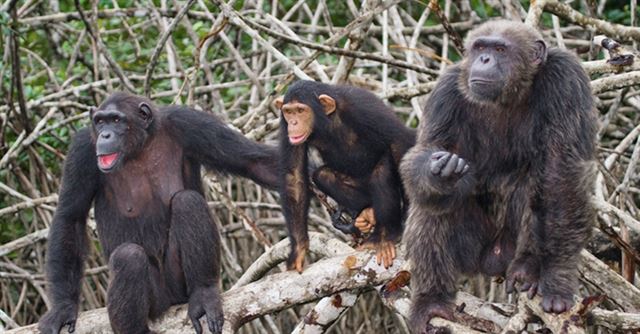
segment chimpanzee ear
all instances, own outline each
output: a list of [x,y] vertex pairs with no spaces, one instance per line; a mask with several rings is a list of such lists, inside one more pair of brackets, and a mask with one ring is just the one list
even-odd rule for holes
[[277,98],[276,98],[273,103],[274,107],[278,110],[282,110],[281,109],[284,103],[284,100],[282,96]]
[[90,118],[92,118],[97,108],[92,106],[90,107],[89,108]]
[[326,115],[330,115],[332,113],[336,110],[336,103],[334,99],[330,96],[325,94],[321,94],[318,98],[321,104],[323,105],[324,111]]
[[533,63],[537,65],[541,64],[545,62],[547,57],[547,47],[544,41],[542,40],[537,40],[535,43],[533,62]]
[[139,116],[147,123],[147,127],[149,123],[150,124],[153,117],[151,107],[145,102],[141,102],[138,107],[139,109]]

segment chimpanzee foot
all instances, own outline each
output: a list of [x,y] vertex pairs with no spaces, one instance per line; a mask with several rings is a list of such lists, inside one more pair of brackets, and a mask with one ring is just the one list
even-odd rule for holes
[[429,323],[433,318],[438,317],[452,321],[454,321],[453,306],[446,303],[430,303],[423,305],[415,305],[409,320],[410,329],[415,333],[436,334],[441,334],[450,333],[449,328],[434,326]]
[[537,294],[539,285],[539,264],[534,259],[528,258],[523,258],[525,259],[516,260],[512,263],[507,273],[506,288],[507,294],[516,291],[516,283],[520,285],[518,291],[527,293],[528,298],[531,299]]
[[391,241],[384,240],[376,242],[370,241],[366,242],[362,245],[357,248],[359,250],[364,250],[364,249],[376,251],[376,260],[378,265],[383,265],[387,269],[392,265],[396,255],[395,242]]
[[572,296],[566,296],[558,294],[547,294],[542,296],[541,306],[545,312],[559,314],[568,311],[573,307],[574,303]]
[[293,249],[292,249],[287,262],[287,268],[290,270],[295,269],[298,273],[302,273],[303,269],[306,252],[308,248],[308,242],[302,245],[298,245]]

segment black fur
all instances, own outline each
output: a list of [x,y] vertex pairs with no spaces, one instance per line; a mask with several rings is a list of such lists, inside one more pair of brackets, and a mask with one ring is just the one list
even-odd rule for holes
[[[219,235],[203,195],[200,172],[201,164],[209,169],[248,177],[264,185],[275,187],[278,179],[278,163],[277,150],[248,140],[213,116],[180,106],[170,106],[157,110],[151,102],[141,97],[118,93],[108,98],[92,115],[93,127],[80,130],[74,137],[65,164],[63,182],[49,238],[46,270],[53,307],[38,323],[41,333],[58,333],[65,324],[75,327],[84,259],[87,252],[86,219],[90,207],[94,202],[97,227],[104,254],[109,260],[111,279],[108,291],[108,311],[113,330],[117,333],[149,333],[147,321],[160,315],[172,304],[189,302],[189,315],[198,333],[202,332],[198,319],[206,314],[209,328],[214,334],[221,331],[223,319],[219,287],[220,273]],[[98,169],[96,154],[96,142],[106,130],[110,131],[108,150],[116,150],[123,156],[120,164],[104,173]],[[141,103],[146,103],[151,113],[147,120]]]
[[[367,207],[373,207],[377,227],[369,239],[373,244],[385,240],[396,241],[402,234],[402,211],[403,191],[397,168],[403,155],[415,142],[415,132],[402,124],[391,109],[372,93],[358,87],[330,85],[311,81],[298,81],[289,88],[284,98],[284,104],[297,101],[310,106],[314,114],[313,132],[305,143],[295,146],[290,145],[287,133],[287,122],[281,117],[280,133],[281,139],[281,156],[283,160],[282,191],[282,204],[292,245],[292,251],[289,261],[290,268],[300,249],[305,250],[308,242],[307,221],[309,201],[309,184],[307,151],[309,146],[315,147],[319,152],[325,164],[314,172],[313,179],[321,190],[336,200],[338,204],[352,214],[356,214]],[[331,96],[336,102],[336,111],[327,117],[317,97],[323,94]]]
[[[542,294],[544,311],[558,313],[569,309],[577,283],[577,255],[587,241],[594,216],[589,201],[592,179],[597,121],[588,79],[578,60],[566,51],[552,48],[540,64],[531,64],[530,48],[541,39],[537,32],[521,23],[507,22],[490,22],[470,32],[468,46],[481,36],[500,36],[513,45],[508,83],[499,97],[492,101],[482,100],[470,96],[467,80],[473,57],[467,56],[461,64],[453,66],[441,77],[425,108],[416,146],[407,153],[399,169],[411,204],[404,239],[413,268],[411,325],[417,333],[423,332],[432,316],[450,316],[457,275],[481,272],[490,275],[507,275],[508,284],[520,283],[520,289]],[[445,175],[434,173],[431,168],[442,155],[465,166]]]

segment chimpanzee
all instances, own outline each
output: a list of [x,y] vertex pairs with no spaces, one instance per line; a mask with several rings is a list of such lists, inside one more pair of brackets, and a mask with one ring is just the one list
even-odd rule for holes
[[542,297],[542,307],[546,312],[561,313],[571,308],[576,287],[578,255],[588,239],[594,215],[589,199],[594,167],[597,120],[588,78],[576,57],[564,50],[547,48],[539,32],[525,24],[505,21],[492,21],[484,24],[470,32],[466,44],[466,55],[461,63],[451,67],[439,80],[426,105],[416,144],[403,159],[400,170],[410,203],[404,239],[413,268],[411,325],[417,333],[423,333],[433,315],[451,319],[457,276],[463,273],[506,274],[508,291],[513,291],[515,283],[532,298],[538,292]]
[[[299,81],[290,86],[284,98],[276,101],[276,107],[282,111],[280,127],[282,168],[281,201],[289,232],[292,248],[288,262],[289,267],[301,272],[308,244],[307,219],[309,202],[308,147],[313,146],[318,150],[325,164],[313,172],[313,179],[318,188],[334,199],[349,212],[356,213],[362,212],[363,219],[375,220],[376,226],[366,242],[377,250],[377,260],[389,268],[395,256],[394,242],[401,236],[403,213],[402,205],[404,196],[398,170],[400,160],[409,148],[415,144],[415,131],[406,127],[383,102],[373,94],[363,89],[349,86],[330,85],[312,81]],[[370,207],[374,211],[371,219],[371,210],[363,210]]]
[[110,278],[107,307],[112,329],[117,333],[150,333],[146,320],[158,317],[171,305],[188,302],[188,313],[197,333],[203,332],[199,320],[204,314],[211,332],[220,334],[223,323],[223,313],[219,287],[220,282],[219,235],[203,195],[200,171],[201,164],[215,171],[245,176],[261,184],[275,188],[279,181],[279,161],[277,148],[251,142],[213,116],[182,106],[157,107],[146,98],[116,92],[91,112],[91,127],[80,130],[74,137],[66,160],[59,202],[50,231],[46,269],[53,306],[39,323],[41,333],[58,333],[64,325],[69,325],[69,333],[75,329],[84,259],[89,248],[85,225],[89,209],[94,201],[95,218],[102,249],[109,262]]

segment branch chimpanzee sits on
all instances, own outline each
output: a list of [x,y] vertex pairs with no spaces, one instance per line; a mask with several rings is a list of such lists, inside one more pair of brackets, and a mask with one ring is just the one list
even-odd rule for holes
[[404,195],[398,169],[401,158],[408,149],[415,144],[415,132],[402,124],[391,109],[372,93],[356,87],[329,85],[311,81],[298,81],[289,88],[284,98],[276,100],[276,107],[282,111],[280,128],[283,177],[281,188],[282,204],[292,246],[288,265],[301,273],[308,244],[307,221],[309,201],[308,146],[313,146],[318,150],[325,164],[313,173],[313,180],[321,190],[334,199],[339,205],[355,215],[363,211],[362,215],[371,215],[370,209],[362,210],[371,206],[376,226],[367,243],[377,249],[377,260],[389,268],[395,256],[394,242],[401,236],[403,215],[402,204]]
[[513,291],[515,282],[532,296],[539,292],[545,312],[562,313],[572,307],[577,275],[577,255],[587,241],[594,216],[588,199],[592,182],[597,121],[588,79],[577,58],[566,51],[547,48],[539,32],[521,23],[496,21],[486,23],[468,34],[466,56],[460,64],[453,66],[442,76],[427,103],[418,132],[417,145],[408,152],[402,162],[400,170],[410,203],[404,239],[413,269],[411,325],[417,333],[423,332],[433,316],[451,318],[452,299],[456,291],[456,277],[462,273],[506,274],[508,291]]
[[215,117],[181,106],[170,106],[158,109],[148,99],[117,92],[91,112],[92,127],[80,130],[74,137],[65,164],[59,203],[50,231],[47,260],[47,279],[50,285],[53,308],[38,322],[41,333],[58,333],[64,325],[69,325],[69,332],[73,331],[77,314],[84,260],[87,253],[86,218],[91,205],[95,200],[95,220],[104,255],[109,259],[110,280],[107,307],[112,329],[117,333],[150,333],[146,320],[158,317],[171,305],[188,302],[188,313],[198,334],[202,332],[199,320],[205,314],[210,332],[221,333],[223,313],[219,290],[220,270],[219,234],[203,196],[200,172],[201,164],[212,170],[248,177],[263,185],[275,187],[279,181],[277,148],[254,143],[226,126]]

